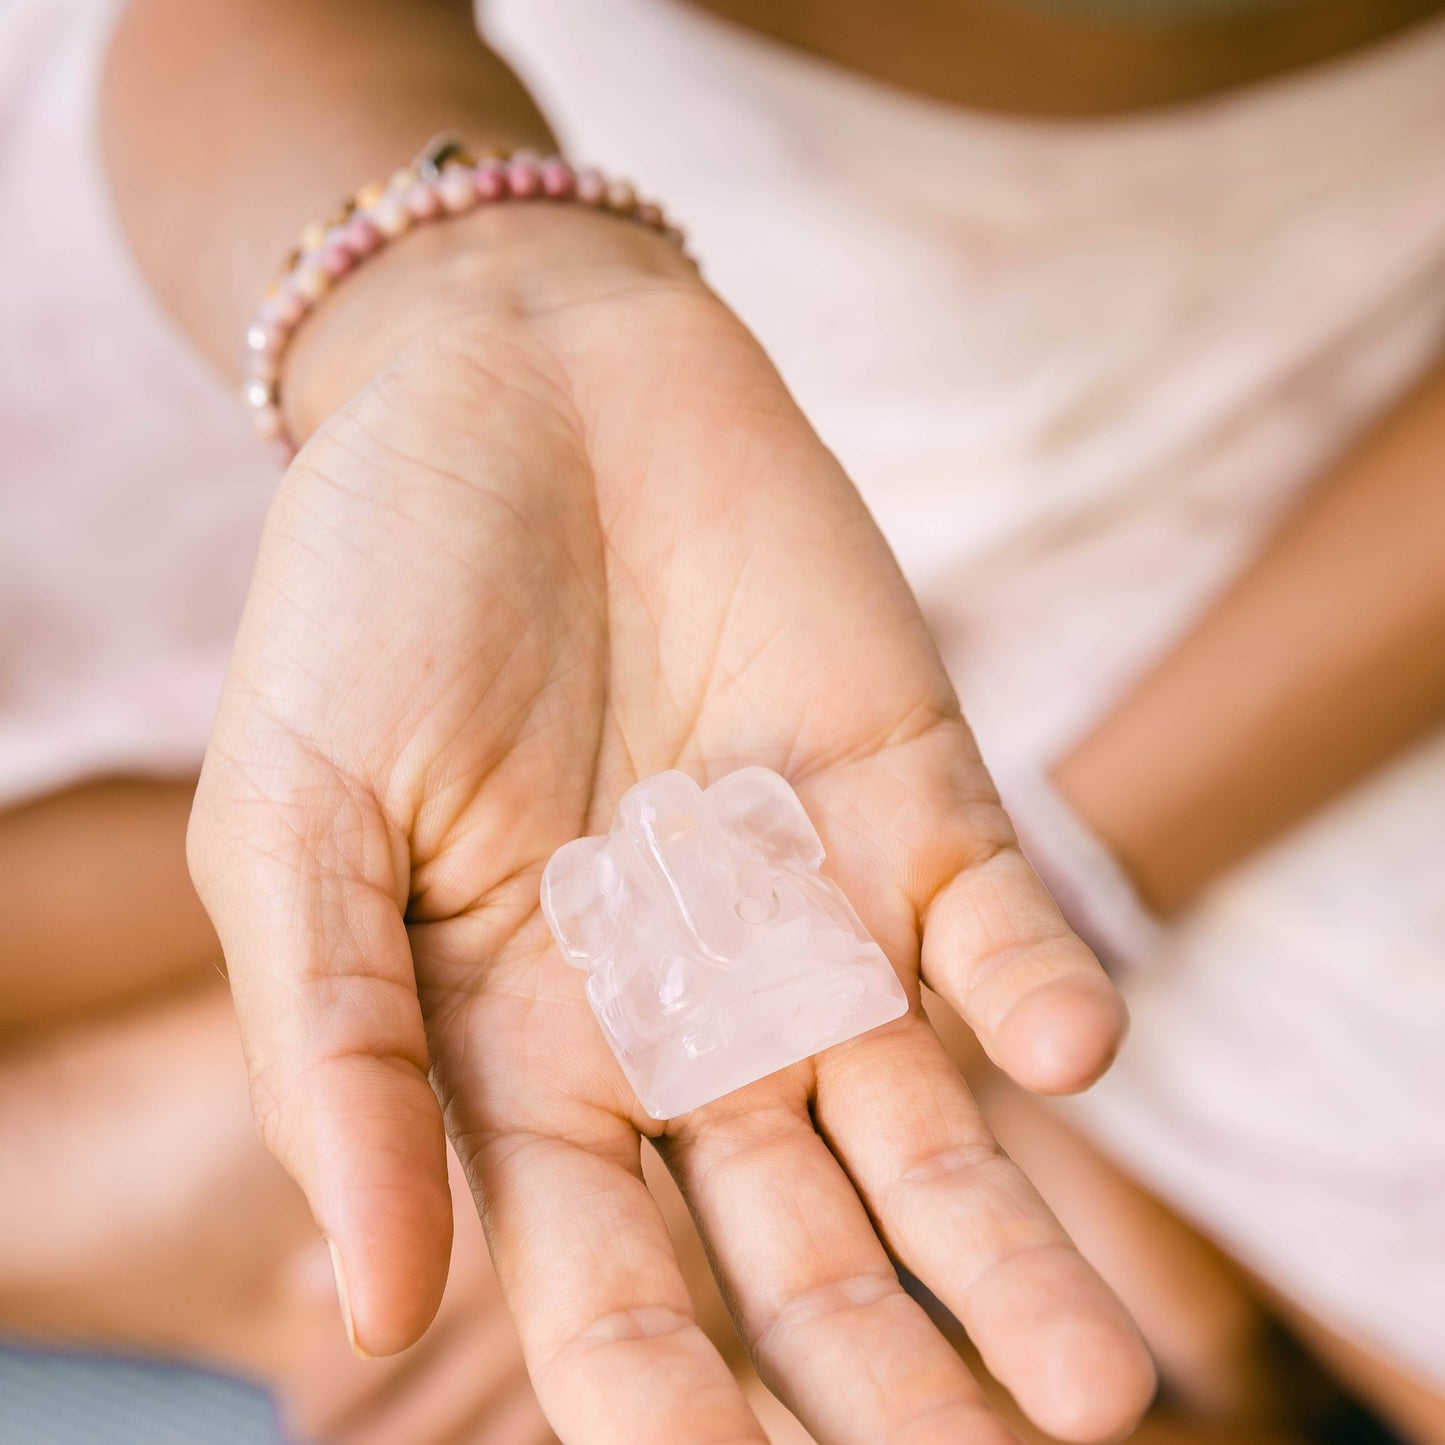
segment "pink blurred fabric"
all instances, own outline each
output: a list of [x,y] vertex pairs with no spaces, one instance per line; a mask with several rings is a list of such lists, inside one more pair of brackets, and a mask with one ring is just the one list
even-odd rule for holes
[[[817,426],[860,485],[923,600],[990,760],[1021,803],[1049,765],[1224,587],[1328,461],[1401,392],[1445,339],[1445,26],[1435,22],[1332,66],[1201,104],[1120,122],[1048,123],[979,116],[895,92],[661,0],[493,0],[482,24],[533,84],[577,159],[632,173],[687,225],[709,278],[757,330]],[[1445,1047],[1445,890],[1440,887],[1445,741],[1422,746],[1220,885],[1127,983],[1136,1029],[1113,1075],[1069,1113],[1149,1183],[1277,1286],[1348,1334],[1445,1386]],[[0,804],[102,772],[183,772],[197,766],[274,475],[235,404],[150,302],[116,232],[104,192],[94,116],[98,68],[114,0],[7,0],[0,12],[0,496]]]
[[0,501],[0,805],[101,772],[194,771],[212,714],[275,472],[226,388],[206,371],[152,302],[116,230],[105,192],[96,129],[97,76],[114,4],[87,0],[6,0],[0,7]]

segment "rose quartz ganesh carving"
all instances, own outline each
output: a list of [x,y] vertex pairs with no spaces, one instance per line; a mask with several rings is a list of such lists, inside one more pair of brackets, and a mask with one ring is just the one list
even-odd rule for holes
[[823,847],[798,797],[780,775],[755,766],[728,775],[704,790],[683,772],[667,771],[636,784],[622,798],[608,836],[574,840],[552,855],[542,882],[542,909],[566,960],[587,972],[588,999],[626,1076],[648,1114],[660,1120],[676,1116],[906,1012],[907,998],[890,964],[837,886],[820,873]]

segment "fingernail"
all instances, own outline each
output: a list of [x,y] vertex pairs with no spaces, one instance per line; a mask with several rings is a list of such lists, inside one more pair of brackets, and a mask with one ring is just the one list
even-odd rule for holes
[[357,1341],[355,1323],[350,1306],[343,1265],[339,1250],[334,1242],[328,1237],[326,1241],[331,1259],[339,1305],[351,1349],[358,1358],[369,1359],[370,1357]]

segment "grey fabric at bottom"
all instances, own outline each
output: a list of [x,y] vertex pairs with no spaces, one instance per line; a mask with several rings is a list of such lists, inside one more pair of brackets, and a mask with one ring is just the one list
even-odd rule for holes
[[181,1367],[86,1355],[63,1354],[0,1346],[0,1445],[283,1445],[273,1409],[266,1394],[254,1386],[222,1375]]

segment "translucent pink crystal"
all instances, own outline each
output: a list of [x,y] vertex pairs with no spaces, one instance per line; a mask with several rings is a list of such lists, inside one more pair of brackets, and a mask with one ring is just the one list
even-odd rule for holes
[[675,1116],[905,1013],[908,1002],[894,971],[838,887],[819,872],[824,850],[802,804],[784,778],[764,768],[746,768],[703,790],[682,772],[665,772],[638,783],[623,796],[608,836],[581,838],[556,851],[542,882],[542,910],[567,961],[587,971],[588,999],[628,1080],[650,1116],[663,1119]]

